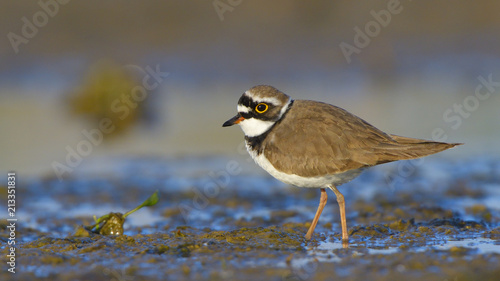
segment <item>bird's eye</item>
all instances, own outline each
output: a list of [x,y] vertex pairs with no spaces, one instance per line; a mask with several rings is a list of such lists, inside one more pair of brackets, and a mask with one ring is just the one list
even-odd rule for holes
[[263,113],[268,110],[268,105],[264,103],[259,103],[256,107],[255,109],[257,113]]

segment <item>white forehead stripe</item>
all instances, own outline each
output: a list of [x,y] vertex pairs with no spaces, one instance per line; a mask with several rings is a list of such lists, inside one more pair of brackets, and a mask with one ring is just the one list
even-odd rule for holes
[[245,95],[246,95],[252,99],[253,101],[261,103],[260,102],[270,103],[277,106],[278,105],[280,105],[280,101],[277,98],[273,97],[260,97],[254,96],[253,92],[247,91],[246,90]]
[[242,113],[248,113],[252,110],[246,106],[238,104],[237,107],[237,112]]
[[[237,106],[237,112],[242,113],[248,113],[252,111],[252,109],[246,106],[239,104]],[[282,117],[289,107],[293,99],[289,98],[287,104],[281,108],[279,117],[278,119]],[[268,100],[267,102],[271,103],[275,101],[279,102],[278,100],[274,98],[267,98],[263,100]],[[273,100],[274,99],[274,101],[270,101]]]

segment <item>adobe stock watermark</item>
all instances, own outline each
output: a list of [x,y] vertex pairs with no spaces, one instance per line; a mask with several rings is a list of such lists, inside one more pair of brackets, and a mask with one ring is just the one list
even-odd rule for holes
[[21,18],[22,26],[19,34],[14,32],[8,32],[7,37],[16,55],[19,53],[19,48],[21,44],[28,44],[30,40],[34,38],[38,34],[39,30],[47,25],[50,19],[56,16],[60,10],[61,5],[65,5],[71,1],[69,0],[41,0],[37,2],[41,9],[36,12],[29,18],[25,16]]
[[[183,203],[178,204],[178,207],[186,224],[189,222],[189,218],[191,213],[204,210],[209,204],[209,199],[212,199],[218,196],[223,190],[229,186],[232,177],[239,175],[243,170],[240,163],[235,160],[229,160],[226,164],[224,168],[217,171],[210,171],[208,174],[208,179],[204,185],[201,188],[195,187],[190,188],[194,194],[191,204]],[[244,141],[239,144],[237,150],[240,155],[248,154],[247,161],[252,160],[251,156],[247,152],[245,143]],[[245,150],[241,149],[245,147]]]
[[242,170],[241,165],[235,160],[228,161],[223,169],[216,171],[211,171],[207,174],[209,179],[201,188],[195,187],[190,188],[194,194],[191,204],[183,203],[178,204],[178,207],[186,224],[189,222],[190,214],[196,211],[201,211],[209,205],[209,199],[212,199],[218,196],[224,189],[228,187],[232,177],[240,174]]
[[17,225],[16,206],[16,189],[17,183],[16,172],[12,171],[7,173],[7,186],[8,184],[7,193],[7,211],[8,217],[6,220],[8,225],[6,227],[7,231],[5,233],[8,235],[5,239],[5,246],[8,254],[6,255],[8,268],[7,271],[14,274],[16,273],[16,259],[19,254],[16,244]]
[[[469,95],[463,99],[462,103],[455,103],[452,108],[448,108],[443,114],[443,120],[447,123],[449,123],[452,130],[456,130],[460,128],[463,123],[464,119],[468,119],[474,111],[475,112],[479,107],[479,105],[487,100],[500,89],[500,82],[493,81],[493,74],[489,74],[487,78],[478,75],[477,79],[479,82],[475,88],[474,94]],[[449,138],[443,128],[436,128],[432,133],[433,140],[444,142]]]
[[[67,145],[65,148],[67,153],[66,154],[64,163],[53,161],[52,166],[55,174],[60,181],[63,179],[64,174],[73,172],[73,170],[81,164],[84,158],[90,155],[95,147],[99,146],[102,142],[105,134],[110,134],[115,130],[115,126],[110,118],[105,117],[99,120],[98,127],[89,130],[85,129],[81,130],[83,137],[74,147]],[[144,101],[148,97],[148,92],[157,88],[169,74],[168,72],[162,72],[159,65],[154,69],[149,66],[144,68],[134,65],[127,65],[126,67],[141,71],[144,75],[141,85],[134,86],[129,93],[122,93],[122,95],[111,102],[111,112],[115,113],[120,120],[127,118],[133,108],[136,108],[140,102]]]
[[127,268],[124,267],[119,270],[111,268],[106,268],[102,271],[105,275],[110,277],[110,281],[133,281],[134,279],[134,277],[127,274]]
[[359,26],[354,27],[355,34],[353,39],[353,43],[351,44],[342,41],[339,45],[343,55],[348,63],[352,62],[351,56],[355,54],[360,54],[362,50],[367,47],[371,43],[372,39],[378,36],[382,30],[382,29],[387,27],[391,22],[393,16],[399,14],[403,11],[403,7],[399,0],[388,0],[386,8],[379,11],[371,10],[370,14],[373,18],[373,20],[369,21],[365,24],[363,30]]
[[[482,76],[478,76],[477,79],[480,82],[476,85],[474,93],[467,96],[459,103],[454,104],[443,112],[443,120],[450,125],[451,130],[456,130],[461,127],[465,119],[467,119],[471,116],[473,112],[477,111],[481,104],[487,101],[494,94],[500,92],[500,82],[493,81],[493,74],[489,74],[486,78]],[[411,160],[398,162],[396,174],[392,173],[386,175],[386,181],[392,191],[394,191],[396,185],[401,183],[414,174],[418,167],[425,162],[425,158],[421,158]],[[445,129],[437,126],[431,133],[431,138],[433,141],[444,142],[448,141],[448,135]]]
[[242,0],[213,0],[212,4],[220,20],[220,21],[224,21],[224,13],[229,12],[231,12],[244,1]]
[[300,262],[297,266],[293,265],[293,260],[287,261],[287,264],[290,269],[290,273],[285,274],[282,276],[282,280],[287,281],[299,281],[310,280],[312,276],[314,276],[317,270],[318,266],[318,261],[311,259],[310,261],[304,262]]
[[[218,196],[223,190],[229,186],[232,177],[239,175],[243,170],[241,163],[235,160],[229,160],[226,164],[224,168],[217,171],[212,171],[208,173],[208,179],[204,185],[201,188],[191,187],[194,194],[193,198],[190,204],[182,203],[178,205],[180,211],[186,224],[189,222],[190,213],[204,210],[209,204],[209,199],[212,199]],[[236,149],[239,155],[245,155],[248,157],[244,160],[248,162],[253,161],[252,157],[248,154],[245,141],[239,143]]]

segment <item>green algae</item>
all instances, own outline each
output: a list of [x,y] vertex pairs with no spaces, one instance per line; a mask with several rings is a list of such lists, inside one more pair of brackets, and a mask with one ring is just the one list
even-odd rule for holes
[[[23,245],[23,258],[28,265],[48,265],[59,270],[67,279],[88,277],[86,270],[96,260],[108,260],[113,262],[96,273],[96,281],[111,276],[107,273],[116,271],[120,276],[158,280],[167,275],[171,277],[210,280],[219,278],[242,279],[282,277],[286,280],[309,279],[327,280],[334,277],[344,278],[346,269],[352,278],[368,278],[378,280],[406,275],[415,280],[426,276],[433,280],[437,276],[444,279],[450,276],[469,276],[469,257],[474,256],[474,268],[496,272],[492,264],[500,262],[500,254],[478,255],[476,251],[458,246],[443,250],[434,250],[422,252],[412,252],[414,247],[427,245],[436,239],[449,239],[443,228],[452,230],[453,235],[467,233],[479,236],[485,231],[480,227],[467,228],[466,225],[477,225],[466,221],[441,219],[421,222],[399,220],[384,224],[375,224],[351,227],[351,245],[348,249],[314,250],[324,242],[307,241],[302,237],[307,225],[300,223],[287,223],[280,226],[256,227],[244,227],[226,231],[186,226],[180,226],[163,233],[110,236],[104,236],[90,233],[89,237],[79,237],[71,235],[65,238],[56,238],[44,237]],[[391,245],[398,248],[391,254],[368,254],[367,249],[387,249]],[[341,234],[335,233],[323,238],[332,243],[339,240]],[[439,274],[428,275],[429,268],[439,268]],[[295,263],[311,256],[311,261],[301,265]],[[333,264],[327,261],[336,256],[342,258]],[[251,260],[264,262],[247,266],[243,266]],[[500,233],[497,228],[487,232],[491,234]],[[144,269],[154,265],[154,273]],[[119,264],[126,265],[126,269],[120,269]]]
[[[120,213],[111,212],[98,218],[94,217],[95,224],[89,226],[85,226],[83,229],[95,233],[103,235],[122,235],[124,231],[123,226],[125,222],[126,217],[144,207],[148,207],[156,205],[159,199],[158,195],[158,191],[156,191],[142,203],[138,206],[124,214]],[[82,229],[77,227],[75,235],[84,237],[88,235]]]
[[[179,203],[191,203],[193,192],[171,192],[152,210],[162,221],[142,226],[127,224],[122,235],[104,235],[86,230],[79,225],[92,223],[91,216],[38,218],[39,225],[46,226],[48,230],[32,228],[22,224],[18,230],[19,236],[27,240],[19,244],[21,280],[247,280],[427,280],[495,280],[499,273],[500,251],[487,251],[488,247],[498,249],[500,238],[499,213],[479,203],[459,210],[432,200],[420,193],[403,192],[383,193],[372,200],[347,201],[350,248],[342,249],[337,202],[329,202],[331,215],[326,208],[311,242],[303,239],[317,206],[318,194],[316,190],[301,190],[279,195],[291,197],[294,205],[310,205],[310,214],[286,204],[275,204],[277,197],[239,193],[229,190],[216,198],[210,198],[208,206],[200,211],[209,215],[209,220],[188,220],[178,207]],[[96,205],[107,204],[134,206],[144,192],[131,187],[124,195],[105,195],[95,198]],[[68,206],[75,206],[78,199],[71,193],[54,195],[57,200],[63,202],[68,196]],[[0,272],[0,279],[6,280],[10,277]],[[268,209],[269,213],[255,212],[261,208]],[[238,211],[245,216],[234,216]],[[0,233],[0,238],[5,239],[5,234]],[[40,191],[47,192],[43,185]]]

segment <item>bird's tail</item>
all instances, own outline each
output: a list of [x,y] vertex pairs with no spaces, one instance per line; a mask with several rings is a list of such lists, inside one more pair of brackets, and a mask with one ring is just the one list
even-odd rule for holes
[[380,156],[378,164],[400,160],[414,159],[437,153],[450,148],[464,144],[462,143],[448,143],[431,141],[411,138],[394,135],[389,135],[396,143],[385,143],[378,147],[377,149]]

